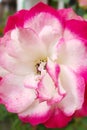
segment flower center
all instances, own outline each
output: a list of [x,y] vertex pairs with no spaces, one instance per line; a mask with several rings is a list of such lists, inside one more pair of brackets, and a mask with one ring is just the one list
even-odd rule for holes
[[41,59],[37,61],[36,60],[35,69],[36,74],[42,75],[41,74],[41,72],[45,70],[46,68],[47,59]]

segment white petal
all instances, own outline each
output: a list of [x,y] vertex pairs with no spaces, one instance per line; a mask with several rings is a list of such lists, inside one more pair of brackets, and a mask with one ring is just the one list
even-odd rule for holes
[[24,77],[17,76],[13,75],[9,75],[5,76],[1,81],[0,84],[0,97],[2,104],[4,104],[6,107],[8,111],[16,113],[24,111],[24,110],[30,106],[35,99],[36,98],[36,94],[35,90],[26,88],[23,86],[23,81]]
[[36,101],[25,111],[21,113],[19,113],[19,117],[22,121],[31,123],[32,125],[36,125],[40,123],[44,122],[49,119],[49,118],[51,114],[50,106],[48,106],[46,101],[42,102],[39,102],[38,100]]
[[84,92],[85,88],[84,79],[70,69],[64,66],[61,66],[60,80],[62,85],[64,88],[66,92],[66,95],[63,99],[59,104],[60,109],[62,109],[67,115],[71,115],[77,110],[81,108],[84,100]]
[[84,42],[81,41],[83,40],[78,39],[74,39],[64,40],[60,39],[59,44],[58,42],[57,46],[54,47],[54,51],[53,51],[56,56],[57,63],[60,64],[65,65],[71,67],[76,70],[77,69],[79,69],[81,67],[86,67],[87,65],[87,54],[86,52],[87,48]]
[[4,69],[5,68],[0,67],[0,77],[6,76],[5,75],[9,72]]
[[50,26],[51,25],[54,29],[58,29],[59,34],[62,34],[63,28],[59,20],[59,19],[52,15],[46,12],[47,13],[43,12],[38,14],[37,12],[37,15],[36,15],[31,19],[26,22],[25,23],[24,27],[31,27],[34,31],[35,29],[37,33],[40,33],[45,26]]
[[38,85],[39,85],[39,88],[37,89],[39,96],[39,98],[43,100],[47,100],[53,102],[58,102],[62,99],[64,95],[62,94],[58,91],[59,89],[60,88],[56,87],[53,81],[49,75],[50,74],[45,74],[45,75],[41,80]]
[[18,32],[18,39],[21,44],[22,47],[28,52],[29,60],[30,61],[37,59],[41,57],[41,58],[46,57],[47,51],[46,53],[46,49],[39,37],[32,29],[28,28],[29,29],[19,29]]

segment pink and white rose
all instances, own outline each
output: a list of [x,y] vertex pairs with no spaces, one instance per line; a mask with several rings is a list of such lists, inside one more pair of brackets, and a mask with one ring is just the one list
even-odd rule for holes
[[5,32],[4,36],[0,40],[0,103],[5,105],[9,112],[17,113],[19,117],[22,121],[31,123],[32,125],[43,124],[47,127],[52,128],[58,127],[62,127],[66,126],[71,119],[75,116],[87,116],[87,90],[86,86],[87,76],[87,22],[82,19],[81,17],[76,15],[72,9],[63,9],[58,11],[49,6],[42,3],[39,3],[30,10],[22,10],[13,15],[9,17],[7,24],[5,28]]

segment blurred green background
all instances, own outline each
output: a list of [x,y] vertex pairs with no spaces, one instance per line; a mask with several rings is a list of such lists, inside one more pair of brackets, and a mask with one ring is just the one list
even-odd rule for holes
[[[10,113],[8,113],[3,105],[0,105],[0,130],[35,130],[36,128],[33,127],[29,124],[25,124],[23,123],[18,119],[17,115]],[[72,7],[78,15],[80,15],[86,19],[87,17],[87,5],[85,4],[86,5],[81,5],[81,3],[80,3],[76,0],[48,0],[48,4],[54,7],[55,8],[59,8],[66,7],[64,8]],[[17,8],[17,1],[15,0],[2,0],[2,2],[0,2],[0,36],[3,36],[3,30],[7,20],[7,17],[15,12],[16,12]],[[85,117],[83,118],[73,119],[69,124],[67,127],[59,129],[58,128],[56,129],[49,129],[52,130],[87,130],[87,117]],[[43,125],[39,125],[37,126],[37,130],[49,130],[43,126]],[[61,1],[63,2],[60,2]]]
[[58,129],[59,128],[53,129],[49,129],[43,126],[44,125],[39,125],[38,124],[37,129],[34,127],[33,127],[29,124],[25,124],[21,122],[18,118],[16,114],[8,113],[3,105],[1,105],[0,108],[0,130],[87,130],[87,117],[82,118],[78,118],[74,119],[64,128]]

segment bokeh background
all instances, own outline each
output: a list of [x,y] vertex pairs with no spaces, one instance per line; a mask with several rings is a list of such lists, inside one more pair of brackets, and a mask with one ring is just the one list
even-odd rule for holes
[[[2,38],[3,34],[4,26],[5,26],[8,16],[13,14],[17,11],[24,8],[27,9],[31,8],[34,5],[38,2],[41,1],[50,5],[57,9],[64,8],[72,7],[78,15],[80,15],[86,19],[87,17],[87,0],[0,0],[0,35]],[[17,115],[10,113],[8,113],[3,105],[0,105],[0,130],[37,130],[35,129],[40,130],[50,130],[47,128],[46,128],[42,125],[38,125],[36,129],[36,127],[33,127],[29,124],[25,124],[20,121],[17,116]],[[50,129],[51,130],[87,130],[87,117],[83,117],[85,118],[77,118],[72,120],[69,124],[69,125],[64,128],[58,129],[59,128],[55,129]]]

